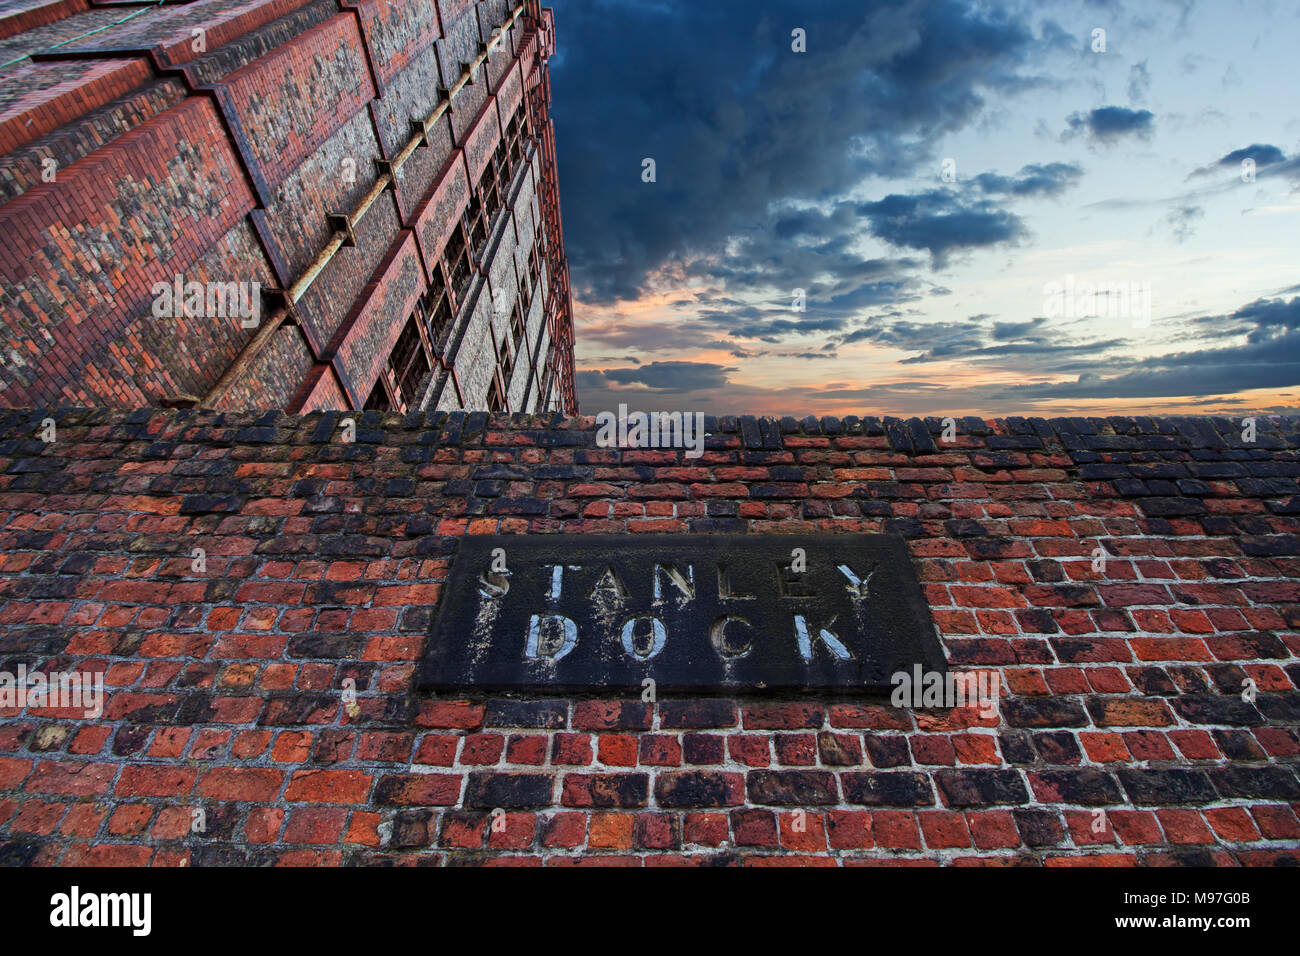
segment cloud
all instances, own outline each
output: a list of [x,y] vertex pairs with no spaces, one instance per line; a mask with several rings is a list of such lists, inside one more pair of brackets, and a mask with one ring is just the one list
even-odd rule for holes
[[1151,78],[1147,66],[1148,61],[1144,60],[1133,65],[1130,69],[1128,88],[1128,96],[1131,103],[1143,103],[1150,88]]
[[1281,299],[1259,299],[1240,308],[1230,315],[1233,320],[1254,322],[1257,327],[1252,334],[1257,336],[1269,331],[1280,329],[1295,330],[1300,328],[1300,297],[1295,297],[1288,302]]
[[1117,106],[1105,106],[1085,113],[1075,112],[1067,118],[1068,129],[1062,134],[1062,141],[1085,134],[1093,141],[1106,145],[1113,145],[1125,136],[1133,136],[1145,140],[1150,138],[1154,131],[1154,114],[1147,109],[1134,110]]
[[1231,151],[1215,162],[1193,171],[1189,178],[1210,175],[1224,168],[1232,168],[1234,173],[1239,172],[1243,161],[1250,158],[1258,169],[1286,162],[1286,157],[1282,150],[1273,145],[1256,143]]
[[[1141,253],[1153,267],[1178,260],[1195,229],[1203,242],[1229,243],[1240,217],[1214,219],[1231,203],[1282,214],[1295,205],[1277,194],[1300,183],[1300,162],[1269,143],[1289,144],[1270,117],[1247,118],[1215,90],[1225,59],[1185,61],[1207,81],[1210,101],[1151,100],[1153,74],[1181,80],[1175,6],[1137,14],[1121,0],[994,4],[970,0],[794,0],[755,7],[749,0],[561,0],[555,3],[559,49],[551,64],[559,169],[578,326],[581,400],[714,409],[806,412],[863,401],[872,410],[947,407],[1005,414],[1032,408],[1054,389],[1098,398],[1190,387],[1197,401],[1224,406],[1257,366],[1285,380],[1284,349],[1293,347],[1292,276],[1241,274],[1243,298],[1266,297],[1229,314],[1165,316],[1138,342],[1122,327],[1041,319],[1032,279],[1047,257],[1109,238],[1133,240],[1155,227]],[[1174,145],[1189,130],[1206,143],[1214,106],[1232,137],[1188,154]],[[1104,24],[1117,48],[1110,58],[1088,53],[1088,31]],[[941,185],[935,174],[943,155],[963,156],[958,182]],[[1235,169],[1245,157],[1256,162],[1259,187],[1242,184]],[[1198,279],[1188,287],[1187,303],[1217,301]],[[1135,145],[1151,163],[1139,170],[1118,161]],[[790,51],[790,29],[807,31],[808,53]],[[644,157],[657,161],[657,183],[639,178]],[[1177,182],[1201,163],[1210,179]],[[1077,213],[1102,231],[1069,228]],[[791,309],[795,289],[804,291],[806,312]],[[1160,347],[1182,352],[1149,358]]]
[[1264,166],[1285,160],[1285,154],[1277,147],[1267,144],[1253,144],[1247,147],[1232,151],[1219,160],[1218,166],[1231,166],[1238,165],[1243,158],[1250,158],[1254,160],[1257,166]]
[[[992,339],[999,341],[1004,341],[1024,338],[1039,329],[1045,321],[1042,317],[1023,322],[994,322],[992,329]],[[1041,341],[1041,336],[1035,336],[1035,341]]]
[[858,212],[869,221],[872,234],[895,246],[929,251],[936,268],[943,268],[953,252],[1007,244],[1015,244],[1028,233],[1018,216],[987,201],[965,202],[949,191],[933,190],[921,194],[907,195],[891,194],[879,201],[858,204]]
[[584,342],[596,342],[624,349],[633,349],[643,351],[670,351],[680,349],[683,339],[707,337],[717,333],[706,324],[695,317],[685,320],[666,322],[641,321],[629,323],[622,315],[612,317],[592,319],[582,322],[578,334]]
[[1078,184],[1083,174],[1083,168],[1075,163],[1054,162],[1046,165],[1034,164],[1023,166],[1016,175],[1011,177],[990,173],[981,173],[973,178],[972,182],[986,194],[1022,197],[1055,197]]
[[952,346],[932,349],[923,354],[903,360],[900,364],[916,364],[938,360],[960,357],[965,360],[1005,358],[1011,356],[1048,358],[1069,355],[1085,355],[1096,356],[1110,349],[1117,348],[1125,344],[1125,339],[1110,339],[1101,341],[1075,344],[1066,344],[1041,340],[993,345],[975,345],[967,347]]
[[1195,232],[1195,224],[1197,220],[1204,218],[1204,210],[1202,206],[1188,205],[1181,205],[1170,211],[1165,220],[1173,234],[1175,242],[1180,243],[1185,242]]
[[[821,318],[805,317],[787,318],[766,318],[737,325],[730,330],[729,334],[734,337],[758,339],[775,343],[790,334],[805,334],[814,332],[837,331],[844,327],[846,319],[839,317],[825,317]],[[729,315],[721,314],[717,317],[722,324],[729,324],[733,318]],[[772,313],[787,315],[795,313],[785,313]]]
[[[660,391],[678,392],[722,388],[727,385],[727,374],[737,369],[709,363],[684,361],[655,361],[641,366],[607,369],[598,373],[590,372],[583,373],[588,377],[584,384],[590,387],[612,383],[623,386],[636,385]],[[597,373],[604,380],[590,378]]]
[[944,322],[917,322],[905,320],[889,322],[871,320],[868,324],[845,335],[841,341],[843,345],[865,342],[892,347],[907,351],[914,351],[919,349],[953,351],[978,347],[984,326],[980,321]]
[[[1120,338],[1071,343],[1065,330],[1050,328],[1047,320],[1041,317],[1022,322],[988,322],[993,317],[982,313],[964,321],[948,322],[872,319],[861,327],[847,333],[839,341],[840,346],[865,343],[918,353],[898,361],[898,365],[914,365],[959,359],[963,362],[1005,364],[1005,360],[1015,359],[1017,364],[1030,360],[1046,360],[1067,356],[1085,360],[1081,366],[1087,370],[1102,356],[1127,345],[1127,340]],[[1107,357],[1108,365],[1119,364]]]
[[1075,381],[1028,384],[992,393],[992,399],[1114,399],[1159,398],[1229,394],[1252,389],[1300,386],[1300,296],[1289,300],[1256,300],[1227,315],[1203,317],[1197,322],[1209,325],[1244,322],[1250,330],[1241,345],[1168,354],[1131,362],[1133,370],[1117,376],[1105,377],[1103,364],[1081,373]]

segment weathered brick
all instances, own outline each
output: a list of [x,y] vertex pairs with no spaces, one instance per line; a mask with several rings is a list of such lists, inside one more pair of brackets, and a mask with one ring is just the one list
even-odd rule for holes
[[662,807],[720,807],[741,805],[745,798],[745,779],[742,774],[728,772],[687,771],[657,774],[655,782],[655,800]]
[[469,774],[463,803],[466,808],[487,809],[517,809],[548,806],[552,804],[553,777],[548,774],[475,772]]
[[902,771],[886,771],[882,772],[845,772],[840,775],[846,802],[872,806],[926,806],[935,803],[930,778],[922,773]]
[[642,773],[579,774],[570,772],[564,776],[561,800],[564,806],[583,807],[636,807],[646,805],[649,791],[649,775]]

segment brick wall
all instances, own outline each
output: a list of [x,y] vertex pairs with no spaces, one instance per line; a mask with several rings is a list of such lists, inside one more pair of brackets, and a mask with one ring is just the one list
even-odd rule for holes
[[336,337],[339,362],[346,371],[346,376],[358,389],[358,404],[363,403],[382,371],[386,359],[403,330],[400,317],[411,315],[416,301],[427,287],[413,234],[408,232],[403,243],[395,248],[390,259],[377,274],[374,289],[369,289]]
[[[209,277],[188,275],[251,209],[253,200],[208,100],[189,97],[62,172],[57,181],[33,186],[20,197],[0,207],[0,230],[7,238],[0,255],[0,319],[12,344],[0,383],[4,403],[34,406],[53,393],[79,403],[147,404],[166,393],[167,372],[135,348],[113,349],[128,327],[150,315],[154,283],[182,275],[185,281]],[[221,281],[248,281],[256,278],[261,262],[248,258],[220,276]],[[220,328],[193,329],[195,344],[221,332]],[[220,319],[188,319],[189,325],[220,325]],[[134,227],[118,228],[126,218]]]
[[[411,138],[518,4],[499,1],[206,0],[154,6],[91,8],[82,0],[55,3],[9,4],[0,15],[0,229],[8,241],[0,251],[0,326],[9,344],[0,354],[0,406],[21,407],[68,404],[133,408],[199,400],[218,408],[272,407],[299,410],[338,400],[344,407],[365,403],[388,354],[361,355],[378,341],[392,345],[410,313],[390,314],[388,266],[399,256],[407,274],[410,230],[419,227],[418,272],[434,268],[453,222],[429,220],[463,211],[503,136],[498,97],[513,109],[525,84],[516,64],[527,37],[530,45],[541,9],[532,3],[429,130],[428,144],[407,155],[391,189],[358,214],[363,199]],[[153,321],[153,287],[181,273],[186,281],[257,283],[259,290],[292,288],[334,238],[340,216],[350,215],[355,242],[335,251],[296,303],[295,313],[255,356],[258,330],[211,314],[169,324]],[[434,393],[418,390],[426,404],[460,403],[454,388]],[[387,330],[352,321],[360,314],[392,326]],[[546,68],[533,56],[530,83]],[[491,263],[475,263],[481,286]],[[486,408],[487,386],[474,392]],[[340,342],[344,328],[359,338]],[[467,157],[476,177],[465,179]]]
[[355,17],[349,14],[339,14],[305,32],[225,78],[225,102],[247,141],[247,163],[254,178],[274,188],[351,117],[363,110],[375,95]]
[[5,77],[4,86],[0,93],[0,151],[7,153],[79,117],[89,110],[99,107],[143,84],[150,76],[149,64],[143,59],[109,60],[61,64],[23,62]]
[[[0,669],[101,670],[109,696],[103,718],[9,707],[0,718],[0,861],[7,863],[692,863],[1294,864],[1300,861],[1300,660],[1300,419],[1259,419],[1257,441],[1243,444],[1238,423],[1204,419],[961,420],[955,443],[937,442],[939,422],[858,419],[712,420],[706,454],[596,448],[592,421],[454,414],[358,417],[355,443],[343,443],[338,414],[65,411],[0,413]],[[881,699],[741,696],[640,699],[639,689],[582,698],[415,694],[412,679],[458,536],[483,533],[636,532],[778,534],[792,532],[893,532],[906,536],[952,668],[997,669],[1009,690],[994,719],[970,711],[897,710]],[[46,416],[57,425],[53,444],[38,437]],[[193,809],[203,808],[207,830],[191,832]],[[1093,571],[1094,548],[1106,553],[1104,574]]]

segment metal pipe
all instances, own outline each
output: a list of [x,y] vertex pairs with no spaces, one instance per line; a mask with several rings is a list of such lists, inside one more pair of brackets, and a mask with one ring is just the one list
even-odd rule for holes
[[280,309],[258,332],[247,344],[200,403],[201,406],[209,406],[214,402],[231,386],[242,371],[251,363],[279,329],[288,315],[288,309]]
[[[487,45],[487,49],[477,57],[469,70],[464,71],[450,92],[448,99],[441,101],[423,122],[426,127],[435,123],[450,109],[451,97],[464,86],[472,74],[487,58],[492,48],[500,43],[514,24],[524,13],[526,4],[521,3],[503,25],[501,32]],[[337,232],[334,238],[306,271],[291,287],[291,300],[297,302],[343,244],[343,239]],[[355,226],[389,184],[389,175],[383,174],[359,205],[348,217],[349,223]],[[394,171],[399,170],[419,146],[423,136],[412,136],[392,162]]]
[[290,288],[289,295],[291,301],[297,303],[317,276],[329,262],[337,250],[343,245],[345,238],[341,233],[335,231],[334,236],[305,272]]

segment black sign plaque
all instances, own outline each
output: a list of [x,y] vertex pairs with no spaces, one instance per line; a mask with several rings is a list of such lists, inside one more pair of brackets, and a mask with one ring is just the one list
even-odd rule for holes
[[891,674],[920,664],[924,670],[946,674],[944,658],[925,598],[901,536],[880,534],[774,535],[564,535],[472,536],[461,538],[428,640],[419,684],[425,690],[640,691],[651,678],[657,691],[740,692],[759,690],[826,690],[888,692]]

